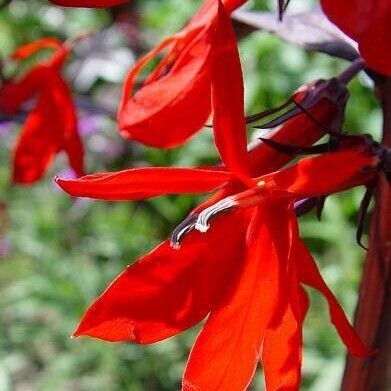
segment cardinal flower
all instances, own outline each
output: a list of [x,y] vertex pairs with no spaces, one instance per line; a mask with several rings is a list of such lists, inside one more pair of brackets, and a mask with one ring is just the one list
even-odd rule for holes
[[27,116],[22,133],[16,145],[13,157],[13,182],[27,184],[35,182],[41,178],[57,153],[63,150],[67,153],[70,165],[77,175],[83,175],[83,147],[77,129],[76,109],[72,100],[71,93],[61,74],[61,69],[69,53],[69,46],[51,38],[46,38],[23,46],[13,53],[11,59],[21,61],[28,58],[43,49],[53,49],[54,53],[48,60],[39,62],[26,74],[15,80],[9,81],[0,88],[0,109],[11,116],[21,109],[22,105],[32,98],[37,97],[36,105]]
[[116,5],[122,4],[130,0],[49,0],[54,4],[66,7],[74,7],[97,8],[103,8],[112,7]]
[[[293,205],[296,200],[344,190],[353,186],[371,182],[379,164],[378,158],[368,150],[364,142],[340,152],[303,160],[287,169],[258,178],[258,186],[240,194],[223,199],[203,210],[192,226],[201,232],[207,232],[210,228],[210,220],[224,212],[213,224],[223,224],[229,213],[237,213],[242,208],[252,210],[252,219],[261,219],[256,234],[252,230],[251,222],[247,237],[247,249],[253,256],[244,264],[239,281],[226,284],[235,287],[235,292],[229,294],[222,305],[213,309],[191,352],[184,376],[183,390],[229,389],[234,390],[245,390],[249,384],[259,354],[263,365],[267,390],[298,390],[300,385],[300,375],[302,348],[302,325],[308,306],[308,298],[301,285],[309,285],[320,291],[328,301],[331,319],[342,339],[353,355],[361,357],[371,354],[363,345],[350,327],[342,310],[321,277],[314,261],[299,236]],[[206,360],[205,356],[216,358]],[[211,383],[214,387],[208,388]]]
[[[300,284],[309,285],[320,291],[327,298],[332,321],[351,354],[361,357],[369,354],[349,324],[340,306],[322,279],[313,260],[298,235],[293,206],[295,200],[339,191],[371,181],[376,173],[377,157],[367,151],[366,145],[361,144],[318,157],[305,159],[287,169],[257,178],[254,188],[224,199],[204,209],[182,228],[187,235],[180,234],[180,248],[175,250],[168,240],[127,268],[87,310],[73,336],[85,335],[111,341],[131,341],[143,344],[156,342],[183,331],[210,315],[192,350],[183,380],[183,390],[245,390],[252,378],[261,350],[268,391],[284,386],[296,391],[300,383],[301,349],[301,327],[307,307],[307,298]],[[131,199],[159,193],[195,192],[213,188],[229,179],[230,174],[224,171],[171,169],[140,171],[127,186],[118,183],[118,176],[112,178],[113,196],[118,199],[120,193]]]
[[389,55],[391,51],[391,41],[389,37],[391,36],[391,4],[389,0],[368,1],[366,0],[338,1],[334,0],[321,0],[322,7],[327,16],[343,31],[358,43],[360,52],[363,57],[370,68],[386,75],[391,75],[391,65]]
[[[285,170],[259,178],[258,187],[245,192],[222,200],[206,209],[199,215],[194,227],[203,232],[210,230],[209,221],[218,214],[225,212],[219,219],[227,218],[227,212],[238,213],[238,208],[247,208],[254,210],[253,214],[259,214],[263,222],[255,235],[259,241],[266,240],[258,249],[258,254],[263,254],[257,265],[259,274],[242,275],[236,286],[236,291],[227,301],[229,302],[211,313],[204,328],[193,347],[184,377],[189,389],[207,389],[208,376],[223,367],[229,371],[236,367],[227,366],[223,358],[228,356],[239,355],[234,365],[242,369],[243,376],[244,357],[249,356],[255,361],[258,356],[249,354],[254,347],[257,353],[261,351],[261,360],[263,365],[267,390],[298,390],[300,383],[301,351],[302,347],[302,325],[308,306],[308,299],[302,287],[303,284],[311,286],[320,291],[328,300],[331,319],[340,335],[352,354],[360,357],[370,353],[361,343],[348,324],[340,307],[322,279],[310,254],[299,237],[297,224],[293,208],[293,202],[302,197],[314,196],[342,190],[360,183],[365,183],[372,175],[367,168],[376,166],[376,159],[368,155],[363,159],[358,150],[353,148],[337,153],[304,160]],[[252,322],[264,308],[260,298],[267,295],[269,313],[263,316],[268,319],[259,330],[259,323]],[[212,333],[217,331],[214,327],[223,327],[224,324],[236,325],[225,332],[220,333],[221,337],[213,338]],[[217,353],[222,360],[213,364],[205,362],[201,357],[214,357]],[[274,261],[274,269],[261,271],[265,263],[269,265]],[[247,375],[253,367],[247,363],[246,378],[248,384],[250,380]],[[231,389],[236,390],[245,389],[243,379],[241,385]],[[273,286],[269,291],[261,288],[268,283]],[[349,168],[340,168],[348,161],[353,165]],[[244,302],[242,292],[251,291]],[[338,179],[335,174],[336,165],[340,166]],[[252,338],[241,337],[242,333]],[[232,340],[240,340],[237,345]],[[227,381],[235,381],[233,376]],[[244,317],[244,322],[237,321]],[[258,270],[252,265],[253,270]]]
[[[216,49],[215,34],[217,26],[220,22],[221,15],[218,11],[218,0],[206,0],[201,8],[182,31],[165,39],[151,51],[140,59],[128,74],[124,85],[123,94],[118,113],[119,127],[123,136],[156,147],[173,147],[181,144],[204,125],[211,111],[211,65],[213,58],[218,58],[222,63],[225,59],[225,49],[220,50]],[[152,59],[156,59],[166,49],[166,54],[161,58],[154,70],[142,84],[136,93],[134,92],[137,79],[143,69]],[[223,0],[224,5],[229,13],[246,1],[244,0]],[[235,38],[231,37],[225,41],[227,46],[236,44]]]
[[[222,191],[233,192],[234,188],[249,189],[235,195],[204,205],[191,215],[174,235],[173,243],[168,240],[127,268],[87,310],[73,336],[85,335],[111,341],[131,341],[143,344],[156,342],[177,334],[209,317],[192,350],[183,380],[183,390],[245,390],[252,378],[262,351],[262,357],[268,391],[283,388],[297,390],[300,383],[302,324],[308,305],[308,299],[301,285],[305,284],[319,290],[327,299],[332,321],[351,353],[362,357],[369,353],[350,325],[341,307],[322,279],[315,263],[299,237],[293,206],[295,200],[331,193],[372,181],[379,159],[361,142],[343,142],[341,151],[303,160],[289,168],[259,177],[253,171],[263,171],[254,163],[261,154],[245,152],[246,137],[243,110],[243,87],[237,48],[229,45],[224,65],[218,61],[212,63],[212,90],[216,143],[224,162],[224,167],[196,168],[148,168],[90,175],[77,180],[57,180],[69,194],[113,200],[126,199],[133,200],[166,194],[205,192],[225,185]],[[227,13],[220,7],[221,19],[226,21],[217,32],[218,42],[223,43],[232,33]],[[262,143],[261,149],[272,159],[280,154]],[[313,127],[309,134],[314,137]]]

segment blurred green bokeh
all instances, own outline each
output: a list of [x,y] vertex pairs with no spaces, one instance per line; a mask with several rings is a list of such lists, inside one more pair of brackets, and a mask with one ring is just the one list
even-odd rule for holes
[[[0,227],[0,391],[124,391],[170,391],[178,389],[186,358],[197,331],[193,329],[180,336],[152,346],[140,346],[129,344],[111,344],[95,340],[69,338],[84,309],[125,266],[150,249],[169,233],[199,199],[186,196],[162,197],[139,203],[111,203],[70,199],[53,185],[53,176],[65,167],[65,159],[60,158],[44,180],[33,187],[13,187],[9,185],[11,149],[19,131],[20,124],[0,124],[0,200],[7,205]],[[249,114],[280,103],[300,85],[313,79],[333,76],[347,64],[320,54],[310,54],[265,33],[257,32],[243,40],[240,47],[246,83],[246,106]],[[351,317],[354,311],[364,252],[355,243],[354,236],[358,206],[363,193],[361,188],[327,199],[322,223],[310,214],[301,219],[302,233],[319,263],[322,273]],[[88,149],[88,172],[144,165],[196,165],[215,161],[217,157],[208,130],[203,131],[182,148],[168,151],[160,151],[125,142],[117,135],[115,122],[101,116],[93,120],[94,134],[86,138]],[[111,16],[104,10],[66,10],[54,7],[45,1],[14,0],[9,8],[0,12],[0,52],[4,57],[20,44],[49,34],[65,38],[87,29],[104,29],[111,25]],[[312,304],[306,323],[303,376],[303,391],[337,391],[343,369],[346,351],[329,321],[325,302],[316,294],[311,294]],[[140,29],[146,45],[151,46],[164,36],[179,29],[201,2],[194,0],[140,0],[136,4],[140,17]],[[348,104],[346,129],[357,132],[368,132],[378,137],[381,124],[380,112],[367,81],[361,77],[350,84],[352,96]],[[120,155],[101,160],[99,145],[111,142],[120,151]],[[99,82],[86,94],[99,98],[107,88],[120,87]],[[262,9],[271,9],[274,2],[257,1],[249,4]],[[262,375],[258,374],[253,388],[263,390]]]

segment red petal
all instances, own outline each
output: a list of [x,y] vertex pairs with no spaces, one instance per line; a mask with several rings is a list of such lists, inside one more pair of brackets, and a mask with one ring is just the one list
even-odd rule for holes
[[265,376],[266,390],[270,391],[281,390],[287,390],[294,391],[299,390],[301,379],[302,347],[302,325],[305,314],[308,308],[308,297],[305,291],[296,286],[296,292],[291,291],[291,295],[298,295],[299,304],[302,312],[299,318],[289,302],[286,307],[281,321],[277,326],[269,327],[265,335],[262,351],[262,363]]
[[365,152],[357,148],[352,148],[339,152],[329,153],[319,156],[311,158],[303,159],[296,164],[288,168],[261,178],[270,183],[271,188],[281,190],[292,193],[297,197],[307,197],[325,195],[345,190],[349,188],[367,183],[376,173],[377,158],[373,155]]
[[217,23],[213,44],[212,90],[213,124],[215,142],[225,166],[232,172],[240,177],[248,178],[247,155],[247,147],[246,128],[244,116],[244,96],[243,81],[239,56],[236,38],[232,27],[230,18],[220,0],[219,3]]
[[331,21],[335,24],[343,31],[352,38],[356,40],[358,35],[359,26],[357,18],[357,14],[358,0],[343,1],[329,0],[321,0],[321,5],[325,13]]
[[112,7],[116,5],[122,4],[128,1],[129,0],[49,0],[54,4],[66,7],[76,7],[99,8],[105,8]]
[[297,250],[299,254],[298,258],[300,262],[298,266],[299,277],[302,282],[303,283],[316,289],[324,295],[328,303],[331,320],[343,341],[352,355],[359,357],[365,357],[370,355],[374,352],[367,348],[363,343],[349,322],[343,310],[333,294],[327,286],[319,272],[319,271],[315,262],[302,241],[298,241]]
[[[48,68],[37,67],[35,71],[30,72],[31,75],[35,72],[40,76],[34,79],[34,83],[39,82],[42,90],[35,109],[28,116],[22,133],[16,146],[14,154],[14,166],[13,179],[14,183],[32,183],[41,178],[54,157],[60,150],[65,149],[68,155],[71,166],[79,176],[83,174],[83,147],[77,131],[77,125],[75,109],[68,87],[59,74]],[[21,82],[20,86],[25,86],[26,82]],[[20,98],[21,94],[16,97]]]
[[233,197],[237,207],[243,208],[266,204],[271,195],[276,200],[280,199],[295,200],[307,197],[314,197],[339,192],[357,186],[364,185],[376,178],[378,172],[379,158],[368,150],[368,146],[360,139],[355,148],[347,148],[340,152],[334,152],[311,158],[304,159],[288,168],[257,178],[258,186],[242,192],[236,193]]
[[323,10],[330,19],[335,24],[348,35],[358,42],[360,53],[370,68],[386,75],[391,75],[391,67],[389,55],[391,51],[391,43],[389,38],[391,33],[391,5],[389,0],[379,0],[375,2],[366,0],[355,0],[340,2],[333,0],[321,0]]
[[15,114],[19,109],[22,104],[34,96],[38,91],[42,89],[44,78],[45,80],[46,71],[43,67],[37,66],[25,75],[22,79],[17,82],[11,82],[7,83],[0,88],[0,109],[8,114]]
[[[172,147],[183,143],[204,125],[210,113],[210,73],[211,29],[209,25],[201,29],[186,31],[169,38],[163,42],[155,49],[139,61],[129,74],[126,81],[118,116],[121,133],[124,137],[139,141],[145,144],[158,147]],[[162,61],[166,63],[174,61],[173,65],[167,74],[157,79],[151,80],[132,96],[132,90],[141,69],[159,52],[172,43],[176,43],[171,51]]]
[[194,231],[186,237],[179,250],[172,249],[167,241],[129,267],[116,279],[85,313],[74,335],[86,335],[110,341],[135,341],[139,343],[152,343],[169,337],[180,332],[201,321],[216,304],[223,290],[236,273],[245,244],[243,233],[248,223],[248,214],[236,213],[217,220],[206,235]]
[[0,109],[7,113],[13,114],[18,110],[23,103],[31,98],[40,91],[42,91],[49,82],[48,77],[48,73],[54,76],[54,72],[58,72],[63,63],[67,57],[70,49],[55,38],[45,38],[19,47],[11,56],[12,59],[23,60],[39,52],[40,50],[50,48],[55,50],[49,61],[41,62],[33,67],[29,72],[17,81],[10,81],[0,88]]
[[76,108],[73,101],[70,89],[59,74],[54,75],[55,81],[52,87],[52,94],[53,98],[52,103],[53,110],[57,109],[57,123],[62,124],[62,129],[57,129],[61,132],[62,130],[61,139],[62,139],[61,148],[67,153],[70,166],[78,176],[84,175],[84,148],[78,132]]
[[302,328],[304,319],[308,309],[309,303],[308,297],[304,289],[300,287],[297,269],[300,254],[297,250],[299,237],[297,220],[293,210],[293,204],[288,207],[289,214],[287,218],[290,222],[290,230],[292,247],[287,251],[289,255],[287,265],[287,278],[284,284],[284,290],[288,291],[286,304],[280,317],[275,316],[272,322],[270,323],[265,335],[262,352],[262,362],[265,375],[266,388],[268,391],[283,390],[289,390],[294,391],[299,390],[301,379],[302,345]]
[[40,82],[42,90],[35,109],[28,116],[25,123],[24,128],[15,148],[13,159],[13,183],[20,183],[29,184],[38,180],[44,175],[47,168],[62,146],[62,137],[66,123],[62,118],[62,107],[57,103],[60,96],[55,89],[57,75],[48,68],[42,71]]
[[223,171],[217,171],[187,168],[172,168],[158,167],[156,168],[148,167],[146,168],[129,169],[113,173],[100,173],[83,177],[76,180],[68,180],[57,178],[57,182],[69,195],[111,200],[131,200],[156,196],[166,194],[199,193],[211,191],[227,182],[232,178],[231,174]]
[[25,59],[35,54],[43,49],[57,49],[61,47],[62,43],[56,38],[49,37],[47,38],[40,39],[34,42],[23,45],[16,50],[11,56],[11,58],[21,60]]
[[24,128],[15,148],[13,159],[13,182],[26,184],[35,182],[43,176],[48,166],[59,149],[60,141],[57,132],[53,132],[53,128],[57,122],[57,118],[53,110],[50,106],[50,99],[49,92],[45,91],[40,98],[36,107],[29,115],[25,123]]
[[256,368],[260,352],[261,341],[267,326],[276,308],[280,291],[280,273],[284,259],[280,259],[280,243],[270,231],[269,223],[282,222],[275,212],[258,210],[247,234],[248,247],[243,256],[242,268],[238,277],[229,284],[230,288],[221,306],[212,312],[192,349],[183,379],[183,390],[241,391],[247,389]]
[[362,56],[365,60],[369,67],[377,71],[386,75],[391,75],[391,38],[391,4],[389,0],[380,0],[376,2],[361,0],[359,4],[360,20],[359,24],[361,32],[359,40],[359,49]]
[[[216,0],[207,0],[185,28],[179,33],[165,40],[148,54],[138,61],[128,75],[125,85],[118,115],[119,127],[123,136],[156,147],[174,147],[183,143],[204,125],[211,111],[211,61],[212,43],[214,24],[217,14]],[[133,89],[141,70],[148,62],[169,45],[173,45],[171,49],[163,58],[141,88],[133,95]],[[230,11],[242,4],[245,0],[226,0],[227,6]]]
[[[230,13],[234,11],[237,8],[244,4],[247,0],[221,0],[221,1],[228,13]],[[213,0],[215,1],[217,0]]]
[[[206,23],[215,17],[217,13],[218,0],[205,0],[202,6],[195,16],[191,20],[188,26],[192,27],[192,28]],[[221,0],[221,2],[224,6],[226,10],[229,14],[239,7],[244,4],[248,0]]]

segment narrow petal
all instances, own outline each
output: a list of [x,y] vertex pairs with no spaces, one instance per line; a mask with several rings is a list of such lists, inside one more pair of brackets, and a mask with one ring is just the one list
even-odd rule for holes
[[[129,73],[124,87],[122,100],[118,112],[119,127],[122,135],[126,138],[138,141],[151,146],[168,148],[180,145],[189,139],[192,135],[203,127],[211,111],[212,43],[217,15],[217,0],[206,0],[198,12],[181,32],[166,39],[137,63]],[[164,49],[171,47],[152,73],[136,93],[133,90],[141,70],[148,62]],[[244,0],[225,0],[229,13],[244,2]],[[234,38],[231,33],[230,39]]]
[[150,167],[142,168],[130,169],[112,173],[101,173],[90,175],[74,180],[69,180],[58,178],[56,180],[59,185],[69,194],[73,196],[86,197],[110,200],[131,200],[150,197],[167,194],[198,193],[208,192],[222,185],[231,179],[232,175],[229,172],[187,168],[181,168]]
[[[71,166],[78,175],[83,175],[84,171],[83,164],[83,147],[77,129],[76,113],[69,88],[57,72],[47,67],[39,67],[31,71],[32,75],[39,71],[38,75],[33,80],[30,84],[41,90],[36,106],[27,118],[21,135],[15,148],[13,159],[14,163],[13,182],[27,184],[35,182],[42,177],[56,154],[62,150],[66,150]],[[24,94],[20,93],[11,99],[14,103]],[[23,80],[20,86],[27,86]]]
[[[216,16],[217,9],[218,5],[218,0],[205,0],[199,11],[198,11],[196,16],[192,18],[188,26],[192,27],[192,28],[198,25],[206,23]],[[248,0],[221,0],[221,2],[224,6],[228,14],[230,14],[237,8],[244,4]]]
[[[44,117],[44,111],[39,109],[31,112],[27,119],[22,133],[16,145],[13,157],[13,175],[12,179],[13,183],[17,183],[30,184],[42,178],[51,162],[58,151],[58,145],[48,132],[41,132],[42,126],[47,128],[52,125]],[[52,126],[50,129],[54,130]]]
[[127,102],[130,98],[136,83],[136,78],[143,68],[154,58],[165,49],[166,49],[176,43],[179,39],[178,35],[173,35],[163,40],[162,42],[149,52],[140,58],[130,71],[125,79],[123,91],[119,108],[120,114],[125,108]]
[[287,276],[284,285],[284,290],[288,291],[287,296],[286,304],[280,317],[275,317],[269,325],[265,334],[262,351],[262,363],[265,375],[266,391],[299,391],[301,380],[302,348],[302,332],[303,322],[307,312],[309,304],[308,296],[300,284],[298,272],[298,263],[300,254],[297,250],[298,246],[299,236],[297,220],[293,210],[293,205],[288,206],[289,231],[291,235],[291,246],[288,252],[288,259],[286,265],[286,270]]
[[30,184],[40,179],[43,175],[59,149],[60,141],[57,134],[52,131],[57,119],[50,107],[50,97],[47,90],[40,98],[36,107],[28,116],[21,135],[16,145],[13,157],[13,183],[19,183]]
[[75,7],[96,8],[107,8],[126,3],[126,2],[130,0],[49,0],[53,3],[64,7]]
[[[181,144],[197,131],[203,127],[211,111],[210,96],[211,73],[210,64],[211,42],[211,25],[178,34],[166,40],[146,56],[132,69],[127,78],[118,115],[120,131],[123,136],[154,147],[173,147]],[[132,90],[138,75],[144,65],[160,51],[171,44],[175,45],[162,61],[167,63],[166,72],[160,78],[155,77],[145,84],[134,94]]]
[[246,389],[250,383],[257,365],[260,353],[261,342],[267,326],[279,302],[278,297],[281,292],[280,285],[281,281],[280,274],[284,259],[280,258],[279,242],[271,232],[268,222],[270,218],[279,223],[279,219],[275,212],[257,210],[247,233],[247,251],[243,253],[242,268],[238,277],[229,284],[229,289],[221,306],[212,312],[196,341],[189,358],[183,380],[183,391],[195,390],[202,391],[241,391]]
[[302,283],[303,283],[314,288],[324,295],[328,303],[331,320],[341,338],[351,354],[357,357],[365,357],[370,355],[374,352],[365,346],[349,322],[342,308],[333,294],[324,281],[320,274],[316,264],[311,255],[302,241],[298,242],[297,250],[299,254],[299,277]]
[[219,0],[218,16],[213,45],[212,90],[213,124],[215,142],[223,162],[228,169],[239,177],[248,178],[247,155],[247,147],[246,128],[244,116],[244,97],[243,80],[236,38],[232,26],[230,18],[223,5]]
[[372,151],[368,150],[367,144],[360,141],[355,148],[348,148],[340,152],[327,153],[318,157],[303,159],[288,168],[257,178],[257,186],[228,197],[214,204],[220,208],[224,206],[223,209],[215,210],[219,213],[228,208],[245,208],[268,204],[271,195],[274,200],[296,200],[311,197],[321,196],[343,191],[356,186],[365,185],[377,177],[379,170],[379,159]]
[[62,43],[58,39],[51,37],[40,39],[28,44],[23,45],[16,50],[12,53],[11,58],[17,60],[23,60],[35,54],[41,50],[46,49],[57,49],[61,47]]
[[[247,1],[245,0],[221,0],[224,5],[224,6],[228,13],[230,13],[234,11],[234,10],[242,5]],[[213,0],[215,1],[217,0]]]
[[296,292],[291,292],[291,294],[299,296],[299,304],[302,312],[300,317],[295,312],[290,301],[286,307],[281,321],[278,325],[268,328],[264,339],[262,351],[262,363],[265,375],[266,391],[296,391],[300,390],[301,376],[302,352],[302,325],[304,317],[308,308],[308,297],[305,291],[296,286]]
[[328,153],[320,156],[300,160],[298,163],[288,168],[266,176],[260,179],[266,182],[270,181],[271,188],[288,192],[297,197],[306,197],[319,196],[342,191],[352,187],[362,185],[366,183],[376,175],[376,169],[378,162],[376,156],[360,148],[348,148],[339,152]]
[[57,111],[57,123],[62,124],[62,126],[55,127],[57,132],[61,132],[60,136],[62,140],[61,143],[61,147],[67,154],[70,166],[75,172],[78,177],[84,175],[84,148],[78,131],[76,107],[73,101],[70,89],[60,75],[55,73],[53,76],[54,80],[51,88],[52,100],[51,104],[53,109]]
[[171,248],[168,240],[127,268],[86,311],[74,335],[85,335],[111,341],[134,341],[140,343],[152,343],[174,335],[201,321],[218,302],[221,293],[238,271],[241,255],[244,250],[245,242],[242,234],[248,224],[249,214],[237,213],[220,218],[207,235],[193,232],[186,238],[178,250]]
[[15,114],[20,109],[21,105],[38,93],[42,89],[43,83],[45,79],[46,71],[43,67],[36,66],[18,81],[12,81],[4,84],[0,89],[0,110],[8,114]]

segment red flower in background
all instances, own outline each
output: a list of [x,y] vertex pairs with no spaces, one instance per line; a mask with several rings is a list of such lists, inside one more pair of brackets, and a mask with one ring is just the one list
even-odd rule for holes
[[360,52],[362,56],[370,68],[374,70],[387,75],[391,75],[391,60],[390,56],[391,50],[391,2],[388,0],[379,0],[375,1],[361,0],[340,1],[334,0],[321,0],[321,4],[324,11],[329,18],[334,23],[343,31],[358,43]]
[[66,7],[75,7],[98,8],[102,8],[111,7],[117,5],[122,4],[130,0],[49,0],[54,4]]
[[[224,54],[224,63],[214,56],[211,72],[215,139],[225,167],[203,168],[147,168],[91,175],[77,180],[56,180],[70,194],[106,199],[139,199],[165,194],[202,192],[224,186],[218,197],[225,191],[231,194],[238,188],[247,191],[198,208],[177,233],[177,238],[183,240],[179,249],[174,249],[168,240],[126,269],[88,309],[73,336],[86,335],[112,341],[157,342],[187,329],[209,316],[192,350],[183,381],[183,390],[245,390],[252,378],[261,353],[268,391],[282,387],[296,391],[300,383],[302,324],[308,305],[308,300],[301,284],[309,285],[320,291],[327,299],[332,321],[352,354],[362,356],[369,354],[350,325],[337,301],[321,278],[315,263],[299,237],[293,206],[294,200],[336,192],[370,181],[376,174],[377,157],[367,151],[366,144],[343,142],[343,151],[303,160],[287,169],[254,179],[253,171],[263,171],[254,163],[262,154],[246,153],[246,137],[243,110],[243,87],[236,45],[232,45],[233,34],[228,15],[220,5],[219,22],[214,40],[215,48]],[[323,134],[312,125],[302,141],[313,142]],[[262,149],[272,159],[281,155],[263,144]],[[219,216],[209,228],[209,219],[221,211],[235,210]],[[326,106],[324,101],[318,101],[319,109]],[[204,234],[191,229],[195,227],[208,233]]]
[[57,153],[63,150],[67,153],[70,165],[78,176],[83,175],[83,147],[77,129],[77,122],[76,109],[68,86],[61,75],[61,69],[69,53],[69,47],[52,38],[46,38],[23,46],[13,53],[11,59],[20,61],[30,57],[39,51],[46,48],[54,49],[54,53],[48,60],[39,62],[26,74],[17,80],[8,81],[0,90],[0,109],[8,114],[15,114],[21,107],[25,103],[32,98],[37,96],[37,102],[32,110],[28,115],[13,154],[13,182],[28,184],[39,180],[44,174]]
[[[123,136],[155,147],[173,147],[181,144],[197,131],[202,128],[211,112],[210,92],[211,84],[211,64],[214,57],[218,57],[223,62],[225,49],[219,50],[215,48],[214,38],[215,30],[221,16],[218,12],[218,0],[206,0],[201,8],[182,31],[167,38],[151,51],[139,60],[129,73],[126,79],[118,114],[119,127]],[[158,63],[154,70],[142,84],[138,91],[134,92],[138,76],[147,64],[161,54],[165,49],[167,52]],[[246,1],[244,0],[222,0],[229,13]]]

